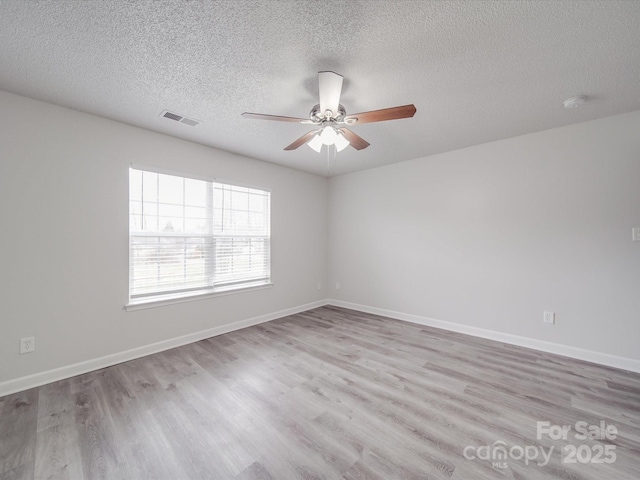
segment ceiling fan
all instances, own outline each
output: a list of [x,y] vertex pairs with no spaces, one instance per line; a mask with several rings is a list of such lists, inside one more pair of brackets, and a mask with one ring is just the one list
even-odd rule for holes
[[361,150],[369,146],[369,143],[346,127],[358,124],[376,122],[413,117],[417,109],[413,104],[347,115],[344,107],[339,103],[344,77],[331,71],[322,71],[318,73],[319,89],[319,103],[312,108],[308,119],[246,112],[241,115],[246,118],[308,124],[319,127],[305,134],[283,149],[288,151],[296,149],[306,143],[317,152],[321,151],[323,145],[335,145],[338,152],[350,145],[357,150]]

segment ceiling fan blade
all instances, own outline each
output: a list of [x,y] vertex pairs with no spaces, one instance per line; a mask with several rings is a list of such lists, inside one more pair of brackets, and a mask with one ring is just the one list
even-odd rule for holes
[[240,114],[245,118],[264,120],[281,121],[285,122],[306,123],[313,123],[308,119],[292,117],[262,114],[246,112]]
[[338,112],[340,98],[343,81],[343,77],[340,75],[330,71],[325,71],[323,72],[318,72],[319,92],[320,108],[320,112],[323,116],[325,111],[329,110],[332,112],[332,116],[336,116]]
[[320,131],[318,130],[314,130],[310,132],[309,132],[302,136],[286,147],[283,149],[287,151],[294,150],[295,150],[309,141]]
[[344,119],[345,123],[350,124],[350,119],[352,124],[357,124],[377,122],[389,120],[399,119],[413,117],[416,112],[416,107],[412,104],[407,105],[383,109],[360,113],[346,116]]
[[340,128],[339,130],[343,135],[350,143],[351,146],[357,150],[361,150],[368,147],[370,144],[362,138],[350,130],[346,128]]

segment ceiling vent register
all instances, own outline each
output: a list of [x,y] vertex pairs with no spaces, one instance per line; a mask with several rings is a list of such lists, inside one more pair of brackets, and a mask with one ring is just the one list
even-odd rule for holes
[[160,116],[164,118],[170,119],[190,126],[195,126],[200,125],[201,121],[193,119],[171,112],[167,110],[161,112]]

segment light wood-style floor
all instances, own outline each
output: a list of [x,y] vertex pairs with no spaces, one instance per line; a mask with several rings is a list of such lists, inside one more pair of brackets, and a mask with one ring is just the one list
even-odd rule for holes
[[[540,352],[335,307],[324,307],[5,397],[0,399],[0,479],[60,478],[169,479],[461,479],[640,479],[640,375]],[[575,424],[601,425],[601,420],[617,428],[616,439],[576,440]],[[566,440],[537,435],[537,422],[572,426]],[[508,456],[500,460],[481,460],[503,446]],[[528,461],[540,448],[552,454],[546,465],[542,457]],[[576,464],[562,461],[574,448]],[[612,455],[613,463],[595,463]]]

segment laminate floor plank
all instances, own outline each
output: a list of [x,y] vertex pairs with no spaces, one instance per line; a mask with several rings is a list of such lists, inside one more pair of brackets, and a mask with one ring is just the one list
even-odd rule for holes
[[38,407],[37,434],[34,478],[74,479],[82,477],[81,459],[78,451],[75,447],[79,442],[74,416],[75,405],[71,393],[71,382],[56,382],[40,387],[40,399]]
[[[463,480],[504,479],[638,480],[640,469],[640,374],[484,339],[328,305],[26,391],[0,398],[0,479],[128,479],[188,480],[407,479]],[[614,437],[577,439],[579,423],[595,429],[603,423],[618,428]],[[551,428],[569,427],[564,437],[552,437],[549,430],[539,431],[538,421]]]
[[36,447],[34,478],[76,479],[83,478],[81,457],[75,446],[78,442],[78,438],[76,430],[72,424],[65,423],[58,425],[54,425],[38,432],[37,449]]
[[235,425],[243,432],[247,443],[261,455],[257,460],[272,477],[278,479],[298,478],[311,479],[324,479],[337,478],[338,473],[333,465],[325,464],[322,456],[316,451],[310,449],[303,443],[299,443],[295,433],[289,432],[278,420],[277,416],[262,414],[261,408],[254,411],[239,415],[234,420]]
[[85,478],[94,479],[117,478],[118,470],[124,451],[117,448],[117,438],[112,419],[107,407],[102,389],[97,385],[92,385],[75,394],[75,422],[77,426],[79,454],[82,462],[83,474]]
[[242,472],[235,477],[235,480],[275,480],[269,473],[266,468],[262,464],[258,462],[254,462]]
[[151,357],[145,357],[130,361],[119,365],[123,380],[126,383],[128,390],[135,399],[139,409],[146,412],[163,404],[165,395],[165,390],[154,374],[154,367]]
[[0,418],[0,475],[17,478],[26,478],[34,472],[35,462],[39,393],[40,389],[32,389],[6,396]]
[[[181,385],[179,390],[183,398],[179,408],[194,426],[190,429],[198,429],[198,433],[209,456],[218,465],[218,470],[229,478],[236,475],[255,462],[257,455],[244,441],[244,436],[235,428],[229,417],[223,409],[219,409],[215,401],[216,396],[208,396],[206,392],[200,392],[199,385],[192,383],[188,385]],[[245,405],[241,411],[246,411],[249,407]],[[202,384],[202,378],[198,383]],[[241,414],[237,413],[233,418]]]
[[153,411],[152,413],[167,441],[169,449],[175,453],[175,458],[179,460],[179,466],[185,473],[185,477],[191,479],[214,479],[232,478],[238,473],[229,468],[226,464],[220,462],[213,445],[209,443],[209,435],[215,435],[215,429],[210,421],[205,424],[200,423],[200,414],[193,414],[192,409],[189,405],[168,404]]
[[397,456],[401,456],[407,462],[431,472],[432,477],[444,465],[451,467],[451,463],[441,455],[443,446],[446,450],[446,445],[435,437],[430,438],[424,431],[424,425],[408,425],[406,419],[409,414],[389,406],[382,406],[371,401],[369,397],[360,393],[344,395],[344,391],[329,381],[317,379],[315,383],[309,390],[321,401],[327,405],[327,412],[321,416],[326,418],[330,415],[337,420],[333,423],[348,426],[349,434],[358,439],[363,445],[371,447],[375,446],[381,453],[387,450]]
[[401,450],[413,451],[417,455],[435,464],[445,463],[453,465],[454,455],[458,453],[456,447],[458,439],[474,441],[473,436],[461,436],[450,426],[445,428],[430,421],[428,411],[421,415],[404,408],[391,402],[381,402],[363,388],[354,388],[348,383],[341,385],[335,383],[329,384],[325,381],[324,386],[326,391],[331,391],[336,398],[350,406],[355,413],[350,420],[355,426],[362,419],[367,428],[372,428],[371,434],[385,437],[396,436],[395,444],[403,446]]

